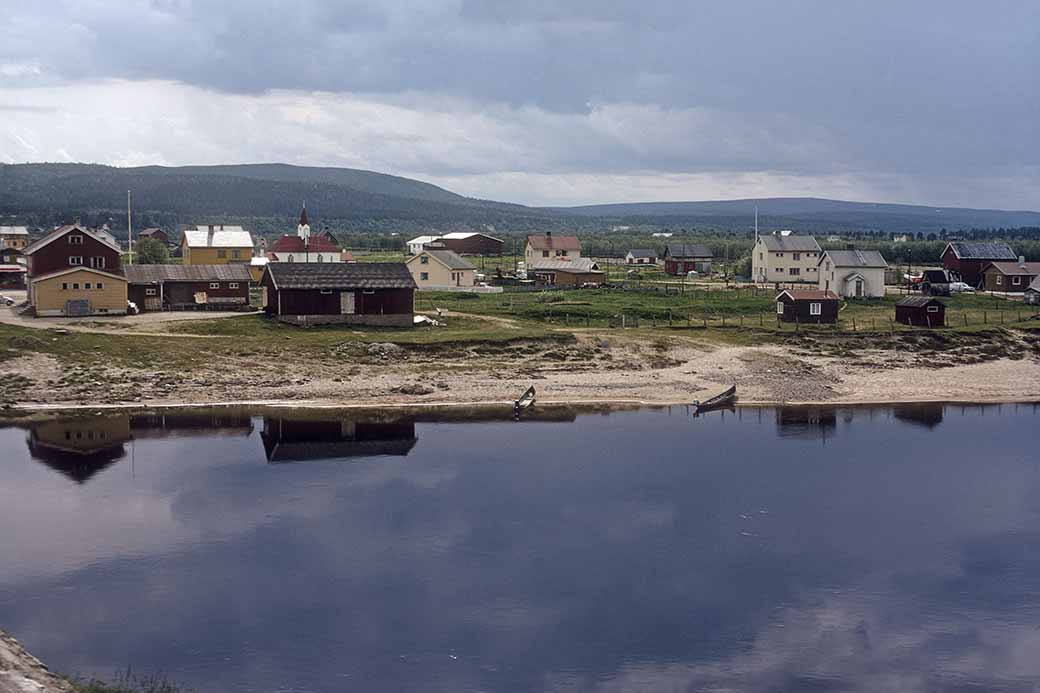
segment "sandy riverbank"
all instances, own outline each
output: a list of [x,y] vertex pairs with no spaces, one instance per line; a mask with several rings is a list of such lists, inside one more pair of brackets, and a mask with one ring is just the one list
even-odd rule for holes
[[803,340],[792,344],[753,346],[720,346],[689,338],[585,333],[571,343],[518,342],[499,346],[482,345],[442,352],[431,346],[366,345],[297,363],[289,357],[275,368],[243,357],[204,361],[189,372],[170,372],[161,368],[77,367],[72,372],[51,356],[34,352],[0,365],[8,380],[27,383],[7,400],[21,407],[54,409],[70,406],[138,406],[246,403],[292,406],[348,406],[353,407],[462,405],[508,403],[533,383],[542,402],[568,404],[597,403],[676,404],[704,398],[735,382],[742,403],[873,403],[899,401],[1011,402],[1040,400],[1040,347],[1033,337],[1009,333],[972,340],[962,337],[954,348],[926,343],[838,342]]

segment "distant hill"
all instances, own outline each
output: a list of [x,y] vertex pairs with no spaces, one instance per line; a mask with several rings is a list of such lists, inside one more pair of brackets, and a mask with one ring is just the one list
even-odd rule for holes
[[874,230],[929,233],[943,227],[950,229],[1040,226],[1040,212],[938,207],[898,204],[855,202],[815,198],[764,198],[726,201],[627,203],[545,209],[550,212],[635,223],[654,223],[666,225],[706,225],[750,227],[757,205],[760,225],[765,224],[772,228],[787,227],[807,231],[836,230]]
[[950,230],[1040,226],[1039,212],[951,208],[853,202],[811,198],[778,198],[704,202],[663,202],[541,208],[469,198],[425,182],[358,169],[306,167],[278,164],[121,168],[92,164],[43,163],[39,164],[0,164],[0,215],[43,227],[80,217],[87,224],[112,219],[113,229],[125,229],[126,190],[133,190],[133,209],[139,224],[171,226],[219,221],[245,223],[253,230],[271,235],[287,231],[305,200],[312,219],[343,231],[408,233],[494,228],[499,235],[551,230],[603,232],[615,225],[630,225],[644,232],[657,227],[749,231],[757,204],[762,230],[789,228],[812,233],[859,231],[931,233],[944,227]]

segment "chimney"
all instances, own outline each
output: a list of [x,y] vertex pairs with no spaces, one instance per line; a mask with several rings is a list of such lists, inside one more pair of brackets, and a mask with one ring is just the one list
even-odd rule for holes
[[545,235],[547,239],[551,239],[552,235],[552,233],[551,231],[547,231]]
[[1025,256],[1019,256],[1018,260],[1019,264],[1020,269],[1025,269],[1026,265]]
[[213,224],[209,224],[208,226],[208,230],[211,234],[214,230],[214,226]]

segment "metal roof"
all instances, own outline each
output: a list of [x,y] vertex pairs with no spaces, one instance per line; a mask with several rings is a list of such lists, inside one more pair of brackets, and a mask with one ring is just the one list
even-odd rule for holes
[[824,256],[829,258],[835,267],[885,268],[889,265],[878,250],[829,250],[824,252]]
[[627,252],[635,258],[656,258],[657,254],[655,250],[649,249],[632,249]]
[[207,265],[138,264],[125,265],[123,269],[128,282],[132,284],[157,283],[170,281],[193,282],[224,281],[236,281],[248,283],[251,279],[248,265],[241,263],[233,264]]
[[839,298],[835,293],[830,291],[808,290],[786,290],[777,295],[777,299],[786,294],[795,301],[806,300],[816,301],[823,300],[839,300]]
[[527,235],[527,242],[534,250],[556,250],[581,251],[581,244],[579,240],[576,236],[554,236],[550,234],[532,235]]
[[252,248],[253,242],[251,235],[240,226],[226,226],[214,225],[210,231],[210,227],[198,227],[194,229],[187,229],[183,232],[185,241],[189,248],[203,248],[207,247],[222,248]]
[[482,236],[489,239],[501,242],[502,240],[484,233],[476,232],[451,232],[440,236],[441,239],[454,240],[461,240],[473,237],[474,236]]
[[265,275],[270,275],[278,289],[358,289],[403,288],[415,289],[416,285],[405,263],[285,263],[269,263],[265,270]]
[[28,236],[29,232],[27,226],[0,226],[0,236]]
[[1039,276],[1033,280],[1027,289],[1027,291],[1031,291],[1040,292],[1040,276]]
[[770,252],[820,252],[821,249],[815,238],[811,236],[798,236],[794,235],[786,236],[763,235],[758,238]]
[[701,244],[694,244],[679,242],[671,242],[666,245],[665,250],[665,254],[671,258],[694,258],[701,259],[705,258],[709,259],[713,258],[713,253],[708,247]]
[[907,296],[896,303],[899,306],[924,307],[934,303],[945,306],[945,304],[933,297],[927,296]]
[[1017,256],[1008,244],[1004,242],[951,242],[943,252],[944,255],[946,250],[951,248],[958,259],[999,261],[1000,260],[1017,260]]
[[590,258],[577,258],[573,259],[541,259],[533,261],[528,268],[529,271],[540,271],[558,270],[574,272],[587,272],[598,271],[598,265]]
[[470,263],[453,251],[449,250],[439,250],[426,248],[421,253],[414,256],[407,262],[412,263],[414,259],[426,254],[433,257],[452,270],[475,270],[475,266]]

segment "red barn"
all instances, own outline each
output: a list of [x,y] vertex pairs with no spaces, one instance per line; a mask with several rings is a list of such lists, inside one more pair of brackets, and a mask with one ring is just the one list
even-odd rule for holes
[[696,244],[689,244],[681,241],[667,244],[663,254],[665,272],[674,276],[684,275],[691,271],[696,271],[703,274],[710,274],[713,257],[712,251],[704,245]]
[[949,242],[941,256],[944,268],[958,274],[961,280],[973,287],[978,287],[983,279],[983,271],[991,262],[1010,261],[1016,261],[1017,257],[1009,245],[1003,242]]
[[380,326],[408,327],[413,326],[415,281],[405,263],[304,263],[268,263],[261,278],[262,302],[268,315],[285,322],[302,325],[333,323]]

